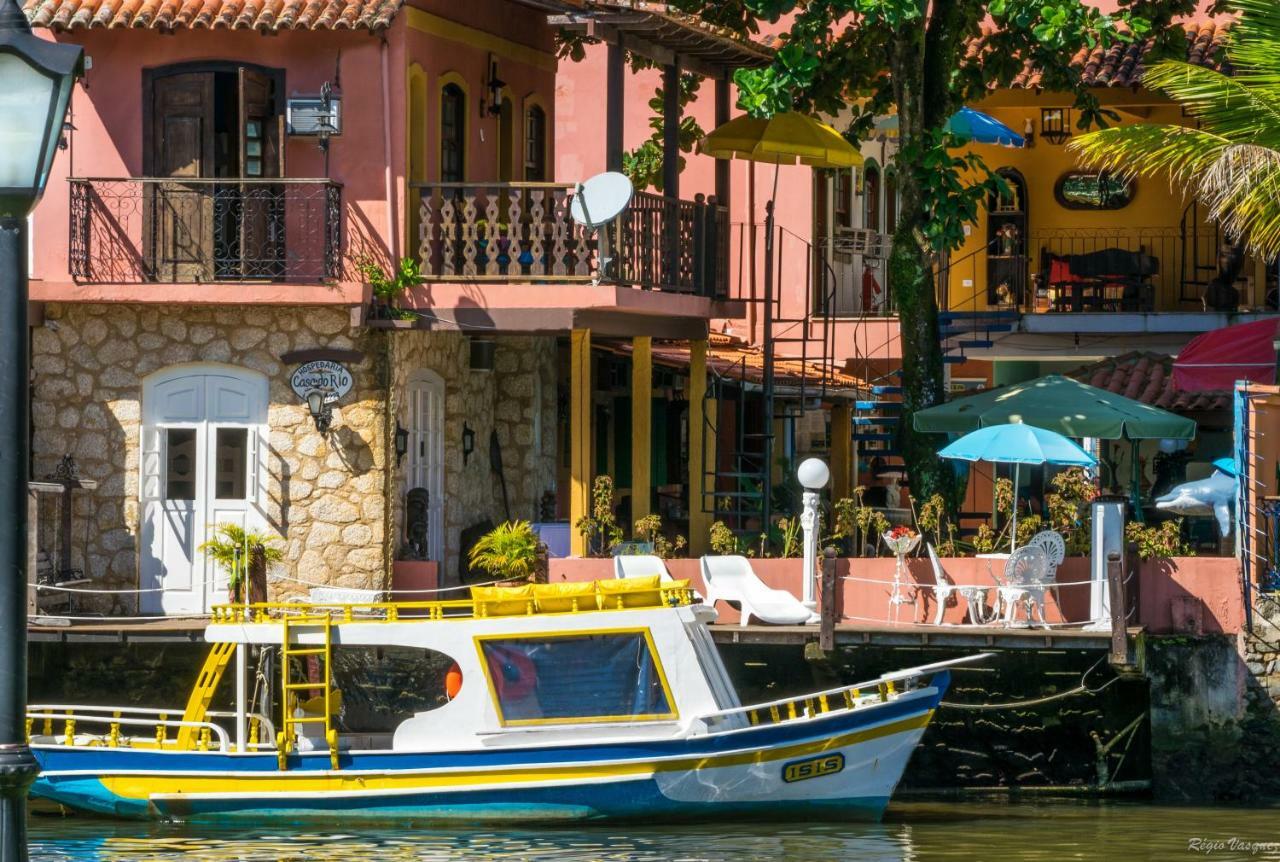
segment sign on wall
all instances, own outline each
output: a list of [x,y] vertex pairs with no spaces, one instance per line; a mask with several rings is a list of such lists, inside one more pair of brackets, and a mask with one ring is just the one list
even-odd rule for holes
[[338,362],[327,360],[317,360],[304,363],[295,370],[290,381],[290,385],[299,398],[305,401],[307,393],[318,390],[325,394],[325,403],[334,403],[348,393],[352,387],[353,381],[352,375],[346,366]]

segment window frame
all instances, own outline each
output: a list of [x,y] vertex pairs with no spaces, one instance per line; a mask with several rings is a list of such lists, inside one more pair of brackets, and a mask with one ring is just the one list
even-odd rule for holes
[[[547,182],[548,148],[548,133],[549,129],[548,112],[539,102],[527,102],[524,109],[524,126],[522,140],[524,147],[522,177],[527,182]],[[531,157],[534,151],[533,143],[531,139],[532,123],[535,111],[541,116],[540,137],[538,142],[536,163]],[[536,167],[541,175],[535,178],[530,176],[530,171]]]
[[[649,627],[543,631],[537,632],[514,632],[490,635],[478,635],[473,638],[488,692],[500,725],[504,727],[521,727],[562,725],[579,726],[605,724],[672,722],[679,720],[679,707],[671,688],[658,650]],[[639,715],[568,717],[525,719],[507,719],[504,714],[500,697],[494,683],[484,649],[485,642],[492,641],[547,640],[588,637],[595,635],[641,635],[645,641],[670,712]]]
[[[439,177],[441,183],[465,183],[467,172],[467,109],[468,94],[466,90],[457,80],[445,80],[440,86],[439,135]],[[446,136],[446,106],[450,100],[457,100],[457,112],[453,123],[455,130],[452,137]],[[455,146],[457,151],[457,177],[446,176],[446,153],[449,145]]]
[[[1089,171],[1072,169],[1065,172],[1058,177],[1053,186],[1054,199],[1063,209],[1091,212],[1114,212],[1128,208],[1134,201],[1138,192],[1138,184],[1136,178],[1125,178],[1106,170]],[[1128,193],[1122,203],[1116,204],[1111,202],[1115,199],[1108,196],[1106,204],[1096,205],[1074,201],[1067,198],[1064,189],[1065,183],[1073,177],[1095,177],[1100,185],[1109,179],[1120,181]]]

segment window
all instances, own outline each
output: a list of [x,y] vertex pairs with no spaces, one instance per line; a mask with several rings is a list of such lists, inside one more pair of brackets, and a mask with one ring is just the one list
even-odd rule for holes
[[242,500],[246,498],[247,457],[248,429],[222,427],[216,429],[215,460],[215,499]]
[[441,122],[440,181],[450,183],[465,182],[465,163],[466,95],[458,84],[450,83],[443,87],[441,93]]
[[1132,200],[1136,190],[1134,182],[1105,172],[1092,173],[1078,172],[1068,172],[1059,178],[1055,186],[1055,196],[1059,204],[1065,208],[1083,210],[1116,210],[1126,207]]
[[525,123],[525,162],[524,177],[526,181],[537,182],[546,181],[546,113],[540,106],[535,105],[526,110]]
[[[449,702],[446,678],[455,662],[448,655],[428,649],[395,645],[373,646],[334,646],[332,680],[334,685],[342,694],[342,719],[344,727],[356,733],[393,733],[401,723],[416,715],[441,707]],[[294,658],[293,679],[307,679],[304,658]],[[471,680],[461,679],[463,687],[470,685]]]
[[647,630],[531,637],[478,639],[482,661],[503,725],[675,719],[676,714],[668,687]]
[[853,169],[846,170],[836,170],[834,177],[834,209],[837,227],[848,228],[852,226],[851,213],[851,206]]
[[881,228],[880,189],[880,172],[878,167],[872,163],[868,162],[865,168],[864,193],[864,228],[879,232]]
[[168,428],[166,432],[166,464],[165,499],[171,500],[194,501],[196,496],[196,428]]

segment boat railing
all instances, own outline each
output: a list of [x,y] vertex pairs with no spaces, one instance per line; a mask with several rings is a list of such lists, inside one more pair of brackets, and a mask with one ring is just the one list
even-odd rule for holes
[[700,715],[695,719],[711,729],[720,724],[736,719],[746,718],[752,726],[811,719],[823,714],[856,709],[863,705],[888,701],[910,690],[912,680],[953,666],[981,661],[993,655],[987,652],[891,672],[873,679],[816,692],[733,708]]
[[664,584],[656,589],[651,587],[629,591],[592,592],[578,596],[530,594],[480,599],[392,602],[268,602],[247,604],[225,604],[213,606],[211,623],[216,624],[268,623],[287,618],[327,615],[339,622],[421,622],[452,619],[540,615],[577,614],[607,611],[687,606],[700,602],[692,588],[685,584]]
[[[53,744],[66,746],[145,747],[158,748],[173,747],[166,732],[171,728],[190,728],[195,730],[195,750],[202,751],[214,750],[231,751],[227,731],[213,722],[168,719],[165,712],[110,707],[60,706],[37,705],[27,711],[27,736],[29,740],[37,729]],[[155,730],[155,741],[148,739],[145,745],[139,745],[138,740],[126,737],[122,733],[123,727],[149,727]],[[77,731],[82,724],[105,725],[108,731],[100,734],[82,734]],[[55,734],[54,722],[62,722],[61,734]],[[142,712],[136,718],[124,715],[125,711]],[[42,727],[36,728],[36,721],[42,722]]]

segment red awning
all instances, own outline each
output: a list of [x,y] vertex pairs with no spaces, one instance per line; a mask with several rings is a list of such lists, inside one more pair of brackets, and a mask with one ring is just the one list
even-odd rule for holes
[[1274,318],[1214,330],[1196,337],[1179,353],[1173,365],[1175,388],[1190,392],[1233,389],[1236,381],[1247,380],[1270,385],[1276,381],[1277,352],[1274,342],[1280,329],[1280,323]]

